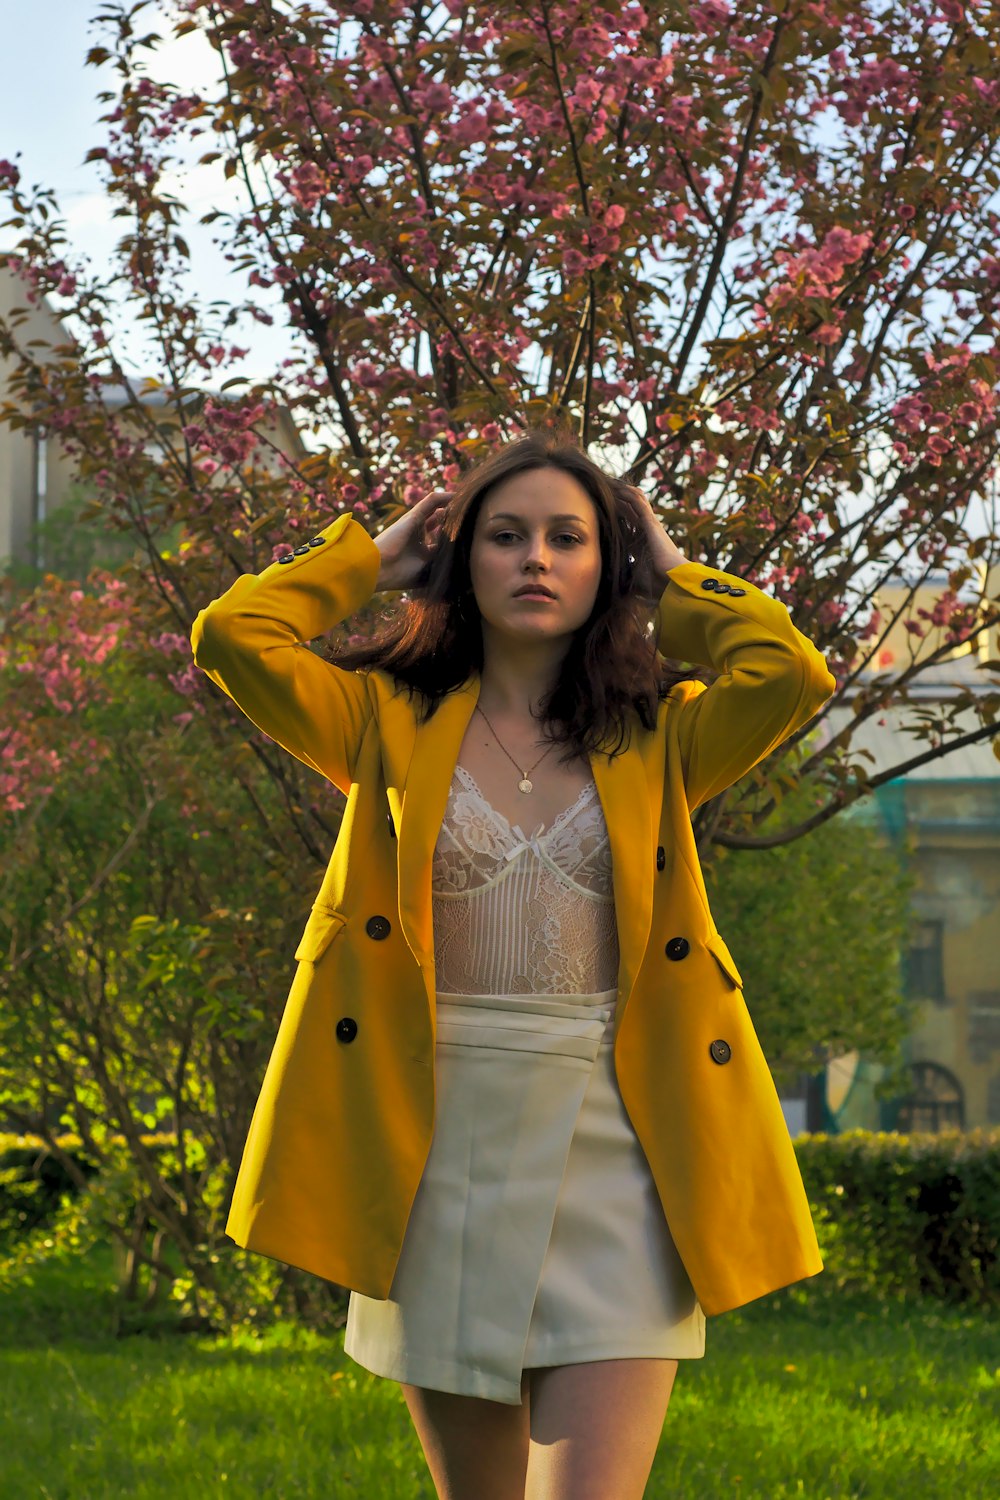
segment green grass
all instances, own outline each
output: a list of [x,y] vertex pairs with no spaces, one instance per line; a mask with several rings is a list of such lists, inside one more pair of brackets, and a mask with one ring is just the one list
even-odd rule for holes
[[[343,1333],[320,1336],[286,1322],[262,1337],[143,1334],[112,1339],[108,1256],[100,1253],[71,1268],[52,1263],[36,1273],[35,1283],[0,1295],[0,1495],[3,1500],[113,1500],[204,1500],[208,1497],[369,1497],[373,1500],[434,1500],[434,1492],[398,1386],[370,1375],[343,1355]],[[848,1496],[975,1500],[1000,1494],[1000,1314],[971,1313],[933,1303],[887,1305],[869,1297],[830,1294],[819,1279],[709,1322],[706,1359],[681,1363],[646,1500],[714,1500],[718,1497],[825,1500]]]

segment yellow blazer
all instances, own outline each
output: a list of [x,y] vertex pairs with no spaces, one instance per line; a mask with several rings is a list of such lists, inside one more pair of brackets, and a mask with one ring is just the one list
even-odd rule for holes
[[[349,672],[322,660],[307,644],[356,612],[373,594],[382,558],[371,537],[353,517],[343,515],[292,554],[236,582],[196,616],[191,638],[195,663],[272,739],[337,785],[348,798],[338,839],[294,957],[297,966],[245,1145],[225,1232],[238,1244],[376,1298],[387,1298],[432,1137],[435,1115],[435,980],[431,894],[432,856],[460,746],[479,693],[478,673],[446,697],[427,724],[417,727],[416,707],[386,672]],[[689,680],[671,689],[651,731],[636,725],[627,752],[589,757],[610,837],[620,958],[614,1061],[620,1093],[652,1172],[673,1238],[705,1315],[719,1314],[823,1269],[810,1212],[778,1096],[744,1001],[741,976],[711,916],[690,821],[691,810],[733,783],[815,714],[837,686],[817,648],[793,626],[786,607],[743,579],[689,561],[672,568],[656,613],[660,652],[722,672],[711,686]]]

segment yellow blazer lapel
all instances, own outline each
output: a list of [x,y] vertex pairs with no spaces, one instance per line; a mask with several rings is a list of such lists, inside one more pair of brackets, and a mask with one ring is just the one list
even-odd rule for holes
[[432,860],[461,744],[479,695],[480,677],[474,673],[463,686],[443,697],[430,721],[417,726],[400,809],[397,858],[400,922],[408,945],[422,967],[433,963],[433,934],[431,892],[431,872]]
[[[480,679],[476,673],[461,687],[444,697],[430,721],[416,728],[398,823],[398,879],[400,923],[408,945],[425,971],[434,965],[431,877],[433,855],[461,745],[479,695]],[[650,798],[645,764],[633,738],[629,748],[609,762],[601,752],[588,756],[607,826],[613,867],[613,883],[620,951],[619,991],[623,1003],[632,989],[642,961],[650,929],[653,891]]]
[[653,892],[653,844],[650,820],[650,789],[647,784],[647,771],[634,734],[629,748],[608,762],[607,756],[598,752],[588,756],[607,825],[613,868],[613,886],[620,953],[618,1022],[639,971],[648,940],[651,923]]

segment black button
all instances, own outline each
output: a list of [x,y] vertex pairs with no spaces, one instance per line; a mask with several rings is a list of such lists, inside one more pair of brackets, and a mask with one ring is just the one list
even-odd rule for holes
[[325,541],[328,539],[320,535],[309,540],[307,547],[314,548],[325,543]]
[[701,585],[704,590],[715,591],[718,587],[718,581],[714,578],[710,578],[703,580]]
[[297,556],[305,554],[310,550],[308,544],[304,544],[294,549],[293,554]]
[[672,960],[679,960],[686,957],[690,949],[690,945],[687,939],[683,937],[674,937],[668,941],[665,947],[665,952],[667,957]]
[[390,837],[396,838],[396,832],[391,810],[386,814]]
[[291,562],[295,554],[293,553],[289,553],[276,560],[281,564],[287,564]]
[[731,1055],[731,1048],[729,1043],[722,1039],[716,1039],[710,1045],[710,1053],[712,1058],[716,1063],[721,1064],[727,1063],[730,1059]]
[[665,851],[663,846],[658,846],[656,853],[656,866],[658,871],[662,871],[665,866]]
[[730,588],[730,593],[737,596],[745,595],[747,591],[745,588],[735,587]]
[[383,940],[388,936],[391,930],[391,925],[387,918],[381,915],[375,915],[368,919],[366,926],[366,933],[375,940]]
[[717,581],[716,592],[722,594],[730,594],[732,591],[731,586],[726,582],[721,580]]
[[343,1042],[349,1042],[353,1041],[357,1034],[358,1027],[356,1021],[350,1017],[344,1017],[337,1022],[336,1029],[336,1035],[338,1039]]

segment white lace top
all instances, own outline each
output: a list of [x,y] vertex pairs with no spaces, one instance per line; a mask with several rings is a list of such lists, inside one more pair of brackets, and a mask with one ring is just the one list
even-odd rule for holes
[[593,780],[546,831],[540,822],[529,836],[489,805],[468,770],[457,765],[432,864],[432,902],[437,990],[451,994],[591,994],[617,987],[619,955],[613,895],[611,853],[601,805]]

